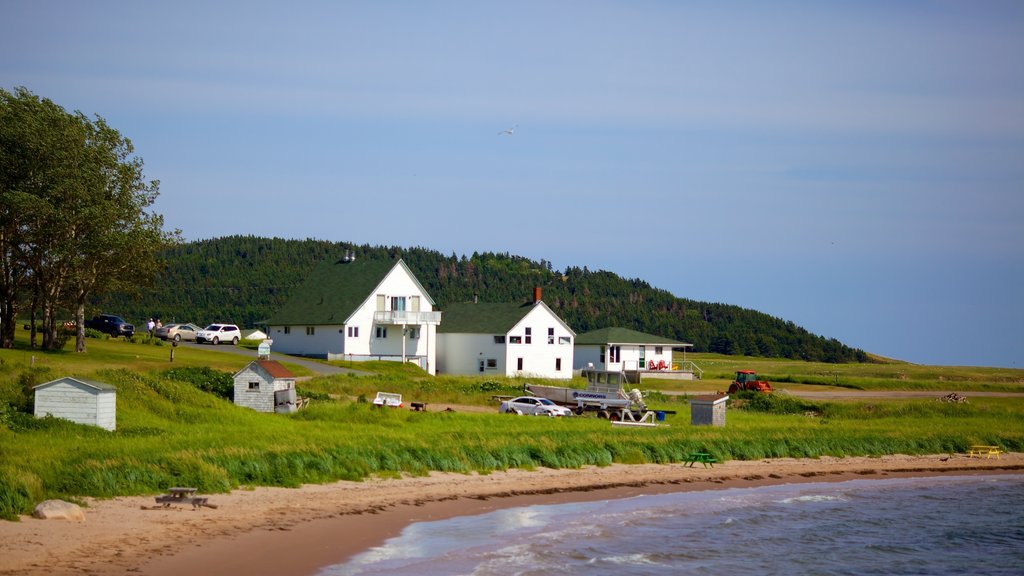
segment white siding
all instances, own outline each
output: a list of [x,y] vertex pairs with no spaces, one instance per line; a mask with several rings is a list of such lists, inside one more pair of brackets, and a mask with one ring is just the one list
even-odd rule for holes
[[581,370],[587,368],[588,364],[592,364],[595,369],[604,370],[604,366],[600,359],[600,345],[576,345],[574,352],[574,370]]
[[[571,379],[574,357],[573,333],[545,306],[535,305],[527,315],[510,330],[506,338],[506,375],[511,376],[521,376],[551,379]],[[548,328],[554,329],[553,344],[548,343]],[[526,343],[526,327],[531,328],[531,343]],[[511,339],[516,336],[521,337],[521,344],[510,344]],[[518,371],[518,358],[523,358],[523,369]],[[556,359],[561,359],[561,369],[556,371]],[[559,343],[567,337],[568,343]]]
[[[273,340],[272,351],[287,354],[313,356],[325,356],[329,353],[336,354],[344,354],[344,326],[340,325],[319,325],[315,326],[299,325],[289,326],[289,333],[285,334],[284,326],[269,326],[269,337]],[[307,335],[307,327],[313,328],[313,335]]]
[[[449,374],[474,375],[485,375],[489,374],[502,376],[506,375],[505,344],[494,344],[494,335],[474,334],[453,334],[443,333],[438,336],[438,348],[437,359],[439,372]],[[495,360],[495,369],[487,368],[487,359]],[[484,362],[484,372],[480,370],[480,362]]]
[[34,405],[34,414],[38,417],[49,415],[81,424],[98,426],[111,431],[116,428],[116,392],[112,390],[99,390],[70,378],[66,378],[36,387]]
[[[586,368],[588,363],[593,363],[595,369],[616,371],[627,370],[648,370],[651,360],[657,365],[659,361],[664,361],[667,367],[672,367],[672,346],[663,344],[612,344],[619,347],[619,361],[607,363],[609,346],[605,344],[605,363],[601,359],[601,345],[584,345],[576,346],[576,357],[574,369],[578,370]],[[642,345],[644,349],[644,355],[643,362],[640,361],[640,349]],[[663,350],[661,354],[655,353],[659,347]]]

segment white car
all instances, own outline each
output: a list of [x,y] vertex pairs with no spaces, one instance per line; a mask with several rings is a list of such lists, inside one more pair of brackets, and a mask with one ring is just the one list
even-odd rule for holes
[[239,329],[236,325],[226,324],[211,324],[196,334],[196,342],[199,343],[209,342],[216,345],[222,342],[229,342],[236,346],[241,338],[241,334]]
[[502,402],[499,408],[500,413],[527,415],[540,415],[552,417],[573,415],[572,410],[556,404],[550,400],[543,398],[529,396],[525,396]]

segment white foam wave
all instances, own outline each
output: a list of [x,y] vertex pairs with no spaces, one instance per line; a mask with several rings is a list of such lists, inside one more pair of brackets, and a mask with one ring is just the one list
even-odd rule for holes
[[611,556],[598,559],[598,561],[624,566],[660,566],[661,564],[653,560],[647,554],[637,553],[633,554]]
[[776,501],[777,503],[786,504],[810,503],[823,502],[845,502],[849,500],[847,497],[840,495],[804,495]]

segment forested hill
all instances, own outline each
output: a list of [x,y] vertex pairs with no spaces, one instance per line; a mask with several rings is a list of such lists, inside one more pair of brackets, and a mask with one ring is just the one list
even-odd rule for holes
[[831,362],[867,362],[866,352],[812,333],[792,323],[759,312],[730,305],[689,300],[655,288],[640,279],[624,279],[610,272],[569,267],[563,271],[553,270],[551,263],[505,254],[446,255],[424,248],[384,247],[322,241],[233,236],[184,244],[165,252],[166,270],[158,276],[154,285],[137,295],[109,294],[97,302],[97,311],[121,314],[135,323],[155,315],[165,321],[189,321],[202,325],[217,321],[231,321],[250,328],[266,319],[286,301],[295,287],[303,282],[311,269],[326,257],[338,257],[351,248],[359,258],[403,258],[443,311],[447,303],[470,301],[476,293],[483,302],[528,301],[535,286],[543,288],[543,300],[578,333],[609,326],[623,327],[692,343],[694,351],[792,358]]

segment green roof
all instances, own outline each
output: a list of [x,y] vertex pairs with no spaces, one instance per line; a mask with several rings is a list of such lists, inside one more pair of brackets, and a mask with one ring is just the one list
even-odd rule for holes
[[[266,321],[268,325],[292,325],[296,324],[317,325],[343,324],[367,299],[373,297],[376,289],[392,269],[398,266],[403,267],[419,286],[418,281],[402,260],[378,259],[365,258],[348,261],[331,258],[326,260],[314,269],[303,285],[296,289],[289,301]],[[424,296],[433,304],[429,294],[423,289]]]
[[443,309],[443,319],[438,328],[438,333],[504,334],[508,332],[533,309],[534,303],[478,303],[469,302],[452,304]]
[[578,335],[575,340],[575,345],[637,344],[658,344],[682,347],[693,345],[663,337],[644,333],[624,328],[609,327],[591,331]]

